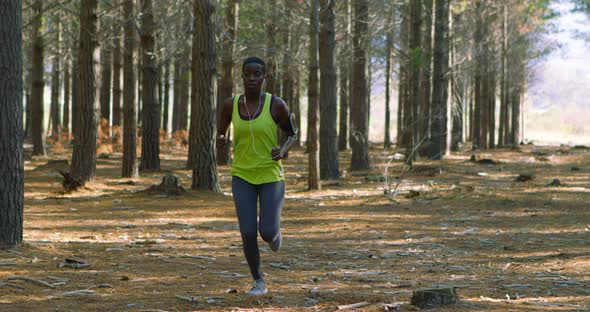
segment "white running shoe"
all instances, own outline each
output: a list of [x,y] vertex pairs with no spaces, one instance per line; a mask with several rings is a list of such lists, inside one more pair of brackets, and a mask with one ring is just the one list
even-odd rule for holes
[[254,281],[253,286],[249,291],[246,291],[246,294],[252,296],[258,296],[263,295],[267,293],[267,290],[265,281],[261,278]]
[[274,241],[268,242],[270,249],[275,252],[279,251],[282,245],[282,235],[280,232],[279,234],[275,239]]

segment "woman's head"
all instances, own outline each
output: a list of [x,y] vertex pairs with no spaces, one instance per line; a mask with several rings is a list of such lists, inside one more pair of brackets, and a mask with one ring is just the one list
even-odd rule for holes
[[242,77],[245,90],[252,91],[260,91],[264,82],[265,78],[266,70],[266,66],[265,62],[261,59],[257,57],[249,57],[244,60],[242,68]]

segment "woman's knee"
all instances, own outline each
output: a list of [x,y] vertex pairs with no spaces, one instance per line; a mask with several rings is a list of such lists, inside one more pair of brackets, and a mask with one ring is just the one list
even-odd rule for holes
[[252,230],[242,231],[241,234],[242,240],[246,243],[256,242],[257,238],[257,233],[255,228],[254,230]]
[[278,234],[279,230],[278,231],[278,227],[260,227],[260,235],[262,239],[266,242],[270,242],[273,241]]

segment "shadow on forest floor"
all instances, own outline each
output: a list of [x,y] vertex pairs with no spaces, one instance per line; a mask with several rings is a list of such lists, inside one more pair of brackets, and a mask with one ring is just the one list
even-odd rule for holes
[[[231,197],[228,167],[219,168],[222,194],[194,191],[178,197],[153,196],[140,191],[158,183],[166,173],[174,173],[185,188],[190,188],[191,170],[185,170],[186,148],[163,146],[162,171],[145,173],[131,183],[120,177],[121,153],[98,160],[97,179],[84,191],[61,196],[61,178],[55,170],[43,166],[50,160],[70,158],[67,150],[51,152],[48,157],[34,158],[26,163],[25,246],[0,253],[0,294],[0,311],[46,311],[50,310],[123,311],[161,310],[170,311],[259,309],[272,310],[335,310],[337,306],[365,301],[369,303],[362,310],[383,311],[384,303],[409,302],[413,289],[443,285],[460,286],[461,303],[435,309],[442,311],[588,311],[590,305],[590,151],[561,147],[522,146],[519,150],[503,149],[481,153],[477,158],[489,158],[499,163],[492,165],[469,162],[470,154],[461,153],[439,162],[415,162],[417,166],[433,166],[438,170],[430,176],[413,171],[399,178],[403,162],[394,160],[389,169],[392,188],[398,183],[396,196],[384,195],[383,169],[395,151],[370,150],[374,168],[362,174],[348,172],[350,152],[341,153],[342,179],[325,183],[322,191],[306,192],[306,154],[301,150],[293,151],[285,164],[287,195],[283,215],[284,249],[273,254],[261,240],[262,265],[269,288],[267,295],[253,299],[244,295],[250,284]],[[59,268],[58,263],[71,256],[87,259],[91,266],[83,269]],[[66,283],[52,287],[8,278],[15,275],[26,276],[51,283],[62,277]],[[533,174],[534,180],[516,183],[515,178],[522,173]],[[559,179],[563,187],[546,186],[554,179]],[[177,295],[194,298],[193,304],[179,299]],[[91,290],[81,295],[67,293],[76,290]],[[401,310],[412,310],[408,303]]]

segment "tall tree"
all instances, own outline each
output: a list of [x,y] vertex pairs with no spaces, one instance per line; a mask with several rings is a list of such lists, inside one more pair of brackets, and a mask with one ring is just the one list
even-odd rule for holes
[[32,84],[31,89],[31,129],[33,141],[33,155],[45,155],[43,127],[44,112],[43,97],[44,82],[43,71],[43,59],[44,47],[43,38],[41,32],[43,25],[43,1],[39,0],[35,0],[33,4],[33,13],[34,15],[32,25],[33,29],[32,46],[32,69],[31,80]]
[[[423,5],[424,7],[422,11],[423,27],[424,31],[421,37],[421,47],[422,51],[419,83],[420,83],[419,106],[419,111],[417,120],[418,124],[418,138],[425,138],[423,142],[429,142],[430,132],[430,119],[432,102],[431,97],[431,82],[432,48],[433,8],[433,0],[423,0]],[[420,148],[421,155],[428,155],[428,148]],[[424,144],[422,144],[428,146],[430,143]]]
[[319,41],[323,43],[319,47],[320,85],[320,179],[335,179],[339,178],[338,144],[337,119],[337,81],[336,68],[334,64],[334,57],[336,41],[335,38],[335,0],[321,0],[320,23]]
[[69,140],[70,126],[70,121],[71,89],[71,49],[67,48],[68,53],[64,59],[64,76],[63,80],[64,86],[63,114],[63,119],[62,123],[63,131],[67,139]]
[[[111,99],[112,73],[113,60],[113,51],[111,33],[112,24],[113,22],[106,13],[101,16],[101,24],[107,26],[103,28],[104,37],[100,45],[100,87],[99,98],[100,108],[100,119],[105,119],[108,126],[110,124],[111,110],[110,111]],[[112,6],[112,0],[104,0],[100,2],[101,10],[109,10]]]
[[409,103],[410,107],[411,133],[412,133],[411,140],[413,149],[418,149],[421,142],[424,137],[420,137],[419,124],[420,90],[420,76],[423,60],[423,53],[421,45],[421,29],[423,16],[422,15],[422,4],[423,0],[414,0],[410,2],[410,15],[411,21],[409,49],[410,49],[410,58],[409,80],[410,92]]
[[319,44],[318,40],[319,32],[319,0],[311,0],[310,26],[309,59],[308,98],[308,127],[307,134],[308,156],[308,186],[309,190],[317,190],[321,189],[320,174],[319,147],[319,85]]
[[354,0],[354,17],[353,42],[353,79],[351,80],[352,96],[351,108],[352,124],[351,146],[352,150],[351,163],[351,170],[364,170],[369,169],[368,140],[367,109],[367,76],[366,78],[367,64],[368,28],[368,21],[369,17],[368,0]]
[[398,114],[398,146],[406,148],[410,148],[412,143],[412,111],[410,99],[410,64],[411,66],[410,35],[411,22],[410,13],[410,3],[406,2],[401,8],[402,20],[401,29],[399,38],[402,58],[400,58],[400,67],[399,90],[399,101],[398,105],[399,109]]
[[60,13],[56,12],[53,17],[51,25],[54,36],[54,48],[52,58],[51,96],[50,113],[50,122],[51,134],[54,139],[59,139],[61,123],[60,112],[60,101],[61,79],[60,75],[61,71],[61,28]]
[[166,61],[164,65],[163,76],[162,75],[163,83],[163,87],[162,91],[163,95],[163,99],[162,103],[163,109],[163,114],[162,129],[167,132],[169,130],[168,126],[169,120],[169,108],[170,100],[169,102],[170,80],[170,62]]
[[277,12],[277,1],[273,0],[266,0],[270,11],[266,21],[266,37],[267,41],[266,52],[266,69],[265,90],[270,93],[274,94],[281,92],[276,88],[277,84],[277,78],[278,74],[276,58],[277,53],[276,52],[276,37],[277,27],[275,20],[277,17],[276,10]]
[[141,14],[142,24],[140,33],[142,46],[142,88],[142,100],[143,106],[142,119],[142,149],[140,169],[156,170],[160,170],[159,145],[160,115],[160,110],[158,100],[158,72],[156,56],[155,35],[156,24],[154,20],[153,11],[153,4],[151,0],[142,0]]
[[122,176],[134,178],[138,176],[138,169],[136,145],[137,145],[137,135],[136,128],[137,124],[136,115],[136,100],[135,96],[136,88],[135,86],[136,80],[134,68],[134,53],[136,44],[135,37],[134,0],[125,0],[123,4],[124,32],[123,67],[123,127],[123,153]]
[[22,95],[23,91],[22,78],[22,5],[20,0],[4,1],[0,4],[0,43],[0,67],[2,71],[0,79],[0,128],[0,183],[2,190],[0,197],[0,249],[9,248],[22,243],[23,235],[24,178],[22,106]]
[[[235,46],[234,42],[237,38],[238,26],[238,9],[239,7],[238,0],[227,1],[225,12],[224,35],[222,41],[221,72],[221,79],[217,97],[218,111],[220,111],[225,99],[231,97],[233,93],[233,80],[234,54]],[[227,144],[217,150],[217,163],[220,165],[227,165],[230,158],[228,144]]]
[[339,81],[340,85],[339,92],[340,109],[339,116],[338,145],[339,150],[342,151],[348,149],[349,125],[349,112],[350,88],[349,84],[350,72],[350,58],[349,51],[351,47],[350,41],[351,25],[350,21],[351,9],[350,0],[346,0],[343,8],[345,11],[342,21],[344,31],[340,32],[342,36],[339,42],[341,43],[338,48],[339,52],[339,62],[340,66]]
[[121,41],[119,37],[120,31],[120,27],[117,25],[115,28],[115,37],[113,38],[114,44],[113,53],[112,92],[112,126],[121,126],[122,117],[121,98],[122,94],[121,83],[122,55],[121,45]]
[[391,79],[391,75],[393,70],[392,61],[393,55],[392,50],[394,42],[393,43],[394,31],[394,25],[395,7],[391,5],[388,18],[386,40],[386,57],[385,80],[385,118],[384,141],[384,148],[386,149],[390,148],[391,144],[390,131],[390,121],[391,117],[390,108]]
[[217,169],[215,143],[215,127],[210,125],[215,124],[216,116],[216,104],[215,106],[217,73],[216,66],[215,27],[214,23],[216,7],[212,0],[194,0],[194,28],[192,58],[192,85],[190,143],[193,148],[193,170],[192,189],[203,189],[218,192]]
[[447,87],[444,69],[444,52],[445,47],[444,42],[447,30],[446,26],[448,21],[445,17],[445,7],[449,5],[449,0],[436,0],[435,9],[435,22],[434,45],[433,72],[433,106],[431,135],[430,156],[433,159],[441,159],[444,154],[443,143],[446,137],[444,130],[443,123],[446,123],[446,112],[445,108],[447,100],[443,91]]
[[76,111],[77,126],[74,130],[75,140],[72,155],[72,162],[71,169],[72,175],[83,181],[88,181],[94,179],[96,167],[97,122],[97,94],[96,71],[95,64],[97,64],[96,51],[98,45],[97,38],[98,29],[97,8],[97,0],[82,0],[81,5],[80,17],[79,58],[79,85],[78,104],[79,110]]

